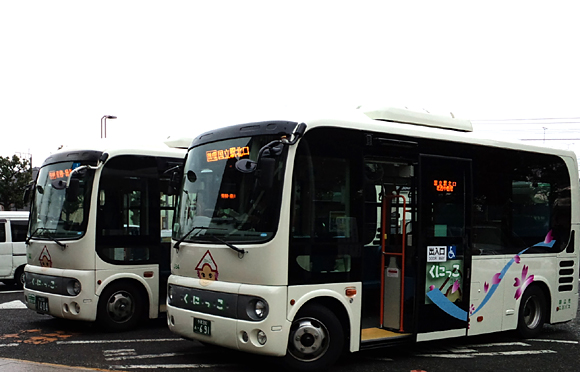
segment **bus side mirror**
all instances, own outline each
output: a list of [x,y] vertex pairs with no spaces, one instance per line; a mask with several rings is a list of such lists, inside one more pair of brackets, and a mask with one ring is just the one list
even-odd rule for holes
[[171,173],[171,176],[169,180],[167,194],[168,195],[173,196],[171,195],[176,195],[180,185],[182,176],[181,177],[181,172],[175,171]]
[[260,185],[265,188],[271,188],[273,184],[274,175],[275,167],[276,162],[274,158],[262,157],[259,162],[256,176]]
[[35,183],[34,182],[30,182],[25,188],[23,195],[23,200],[24,204],[26,204],[30,201],[31,191],[34,187]]
[[65,191],[65,195],[66,201],[71,202],[76,202],[78,197],[80,187],[80,183],[79,179],[74,179],[73,177],[70,181],[69,185],[66,189]]

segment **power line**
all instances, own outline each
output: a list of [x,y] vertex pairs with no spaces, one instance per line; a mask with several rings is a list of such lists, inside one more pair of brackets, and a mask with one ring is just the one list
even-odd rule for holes
[[533,118],[499,119],[471,119],[472,122],[498,122],[498,124],[500,124],[499,122],[508,122],[515,121],[513,122],[530,121],[569,121],[569,120],[575,123],[580,121],[580,117],[570,117],[566,118]]
[[519,139],[522,141],[569,141],[580,140],[580,138],[567,138],[563,139],[553,138],[544,138],[546,139],[540,138],[535,138],[531,139]]

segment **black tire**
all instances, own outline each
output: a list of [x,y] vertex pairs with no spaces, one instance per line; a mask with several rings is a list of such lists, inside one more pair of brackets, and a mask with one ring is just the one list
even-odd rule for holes
[[115,332],[124,331],[135,328],[141,320],[144,309],[145,300],[141,291],[134,284],[126,282],[116,282],[111,284],[101,293],[97,310],[97,322],[107,330]]
[[13,284],[19,289],[23,289],[25,283],[25,279],[24,266],[20,266],[22,267],[17,268],[15,272]]
[[537,286],[530,286],[525,291],[520,302],[518,317],[518,326],[517,330],[520,335],[525,338],[532,338],[536,336],[541,332],[547,315],[545,295],[541,289]]
[[284,365],[290,370],[312,371],[326,369],[337,361],[343,351],[345,340],[343,327],[339,320],[334,313],[325,307],[317,305],[306,305],[297,315],[294,320],[291,327],[286,355],[283,359]]

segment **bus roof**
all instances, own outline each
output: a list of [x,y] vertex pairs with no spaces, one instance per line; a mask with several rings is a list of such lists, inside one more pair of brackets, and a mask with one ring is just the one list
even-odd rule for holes
[[555,154],[562,156],[567,156],[577,159],[573,151],[527,144],[523,142],[492,138],[487,134],[473,130],[470,120],[448,117],[398,108],[381,108],[368,110],[362,106],[357,109],[344,112],[338,116],[327,117],[317,116],[305,117],[300,122],[304,122],[307,126],[307,131],[316,127],[330,126],[414,137],[460,142],[477,145],[482,145],[501,148],[509,148],[519,150]]
[[174,146],[163,142],[151,141],[123,141],[107,139],[101,139],[93,141],[79,142],[72,145],[64,146],[51,156],[64,152],[85,151],[94,151],[107,152],[111,156],[126,154],[168,156],[183,158],[185,156],[185,152],[183,148]]
[[431,114],[427,112],[419,112],[406,109],[390,107],[375,109],[363,110],[364,114],[370,118],[376,120],[390,121],[394,122],[425,126],[469,132],[473,131],[472,123],[468,120]]

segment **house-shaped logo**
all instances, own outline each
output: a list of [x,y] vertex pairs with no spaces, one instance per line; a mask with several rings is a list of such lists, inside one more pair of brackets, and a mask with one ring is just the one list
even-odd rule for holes
[[52,267],[52,260],[49,252],[46,245],[44,247],[39,257],[40,265],[43,267]]
[[199,278],[203,280],[216,281],[219,274],[217,265],[214,260],[209,250],[204,254],[204,255],[195,268],[197,272]]

